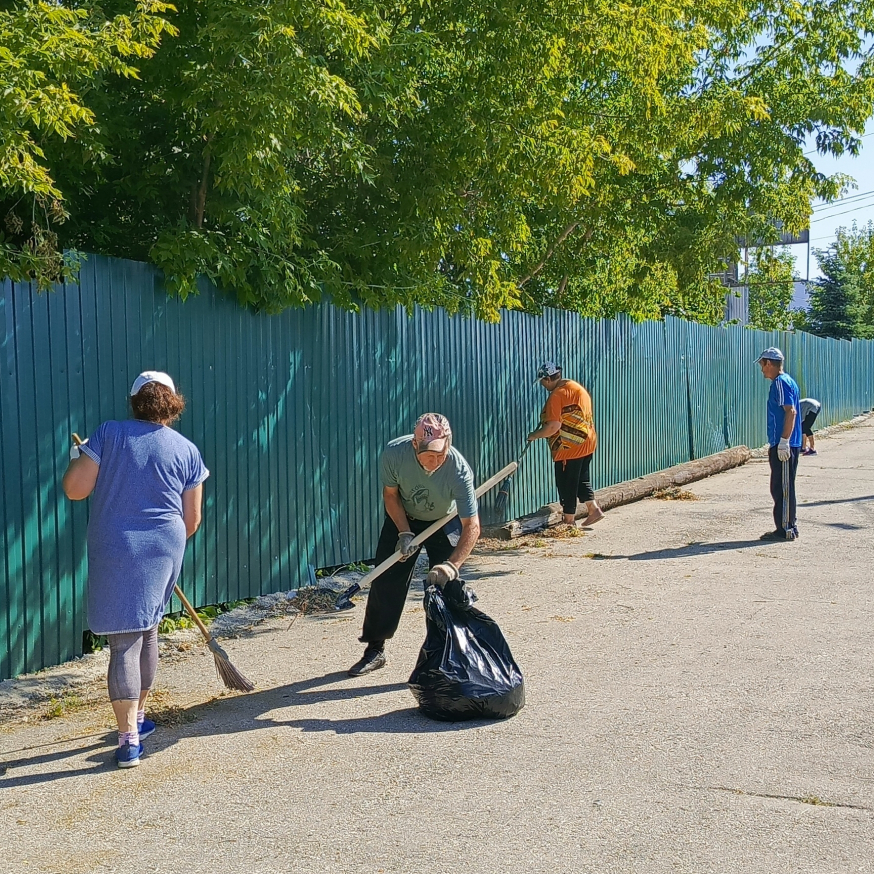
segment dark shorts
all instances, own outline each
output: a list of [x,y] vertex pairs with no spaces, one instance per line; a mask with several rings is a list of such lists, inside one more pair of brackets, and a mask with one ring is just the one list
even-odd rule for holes
[[802,434],[808,436],[813,436],[812,427],[818,415],[818,411],[811,411],[807,413],[802,422]]

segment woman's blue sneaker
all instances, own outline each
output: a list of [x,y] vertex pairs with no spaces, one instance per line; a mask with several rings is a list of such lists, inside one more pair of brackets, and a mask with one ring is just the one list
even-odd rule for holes
[[140,741],[154,733],[156,727],[154,722],[148,719],[144,719],[142,722],[138,722],[137,724]]
[[118,767],[123,768],[128,768],[138,766],[140,762],[140,758],[144,753],[144,748],[141,742],[135,747],[130,744],[125,744],[117,749],[115,756]]

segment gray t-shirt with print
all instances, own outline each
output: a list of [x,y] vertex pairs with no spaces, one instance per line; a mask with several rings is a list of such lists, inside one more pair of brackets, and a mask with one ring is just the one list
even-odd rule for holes
[[414,435],[405,435],[389,442],[382,454],[380,465],[381,481],[384,487],[398,488],[401,502],[408,517],[422,521],[435,521],[450,513],[457,504],[459,518],[466,519],[477,515],[478,510],[472,470],[459,451],[452,446],[444,463],[430,475],[418,463],[412,441]]

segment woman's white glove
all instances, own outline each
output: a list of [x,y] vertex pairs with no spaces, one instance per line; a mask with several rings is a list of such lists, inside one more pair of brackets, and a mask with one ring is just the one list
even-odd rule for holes
[[780,462],[785,462],[789,461],[791,454],[788,438],[781,438],[778,444],[777,451],[777,456]]
[[452,562],[447,561],[432,568],[426,578],[426,587],[433,585],[441,588],[449,582],[458,579],[459,573],[458,568]]
[[400,551],[402,555],[400,561],[405,561],[416,551],[418,547],[412,545],[415,535],[410,531],[399,532],[398,539],[396,546],[396,551]]

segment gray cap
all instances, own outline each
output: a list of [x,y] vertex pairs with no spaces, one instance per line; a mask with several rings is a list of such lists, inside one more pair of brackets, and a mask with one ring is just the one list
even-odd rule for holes
[[773,361],[782,362],[785,360],[782,351],[776,347],[770,347],[766,349],[757,357],[756,362],[758,362],[764,359]]

